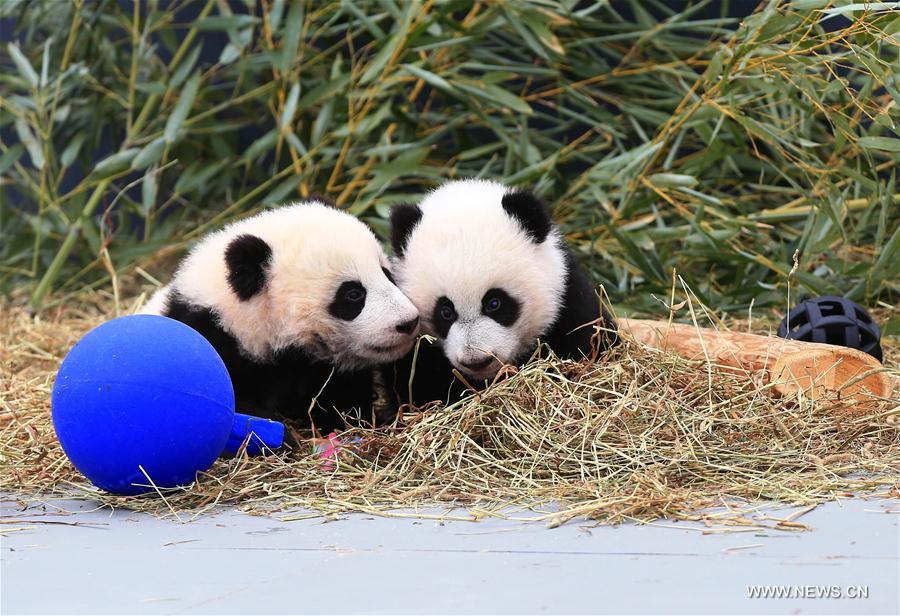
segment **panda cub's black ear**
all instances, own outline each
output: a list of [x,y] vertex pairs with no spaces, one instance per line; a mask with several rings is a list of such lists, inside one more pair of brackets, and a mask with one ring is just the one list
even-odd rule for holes
[[402,257],[411,233],[422,217],[422,211],[417,205],[407,204],[400,204],[394,206],[391,211],[390,221],[391,227],[391,241],[394,252],[398,257]]
[[320,203],[324,205],[335,209],[339,209],[335,201],[329,197],[321,193],[314,192],[309,194],[307,201],[315,201]]
[[501,202],[504,210],[517,221],[526,232],[536,243],[540,244],[546,239],[552,228],[552,223],[548,208],[534,195],[525,191],[515,191],[504,195]]
[[262,290],[265,285],[267,275],[266,271],[271,259],[272,251],[269,245],[259,237],[248,234],[243,234],[234,238],[228,245],[225,252],[225,258],[227,269],[227,279],[230,287],[241,301],[247,301]]

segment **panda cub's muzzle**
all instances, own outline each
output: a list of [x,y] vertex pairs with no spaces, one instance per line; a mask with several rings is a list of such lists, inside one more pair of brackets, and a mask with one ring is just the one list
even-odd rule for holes
[[493,356],[474,351],[472,352],[457,360],[452,362],[459,369],[468,376],[480,381],[492,379],[504,363]]
[[468,372],[475,375],[483,372],[495,361],[493,357],[487,356],[482,359],[475,359],[463,360],[460,362],[463,368]]
[[401,356],[409,351],[418,333],[420,319],[418,315],[413,318],[398,323],[394,326],[394,330],[402,336],[399,341],[393,344],[385,345],[367,345],[368,349],[378,354],[389,355],[399,354]]
[[418,312],[414,306],[395,286],[383,294],[377,294],[370,322],[375,330],[367,335],[362,331],[364,354],[379,362],[390,362],[401,358],[411,350],[419,333],[420,320]]
[[420,321],[418,310],[390,279],[386,269],[355,279],[345,280],[338,287],[328,308],[330,329],[335,333],[330,342],[333,354],[342,356],[357,364],[369,364],[388,363],[399,359],[412,349],[418,334]]

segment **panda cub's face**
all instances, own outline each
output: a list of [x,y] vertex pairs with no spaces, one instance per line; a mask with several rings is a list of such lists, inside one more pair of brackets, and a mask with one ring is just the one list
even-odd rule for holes
[[430,194],[417,206],[397,206],[392,213],[392,240],[397,257],[395,268],[398,284],[420,311],[425,332],[438,338],[448,359],[457,369],[477,379],[491,378],[504,363],[520,363],[533,350],[535,342],[555,321],[561,307],[567,273],[565,257],[558,233],[553,227],[545,207],[530,194],[511,190],[500,184],[481,181],[450,182]]
[[274,227],[269,230],[274,246],[264,271],[263,301],[267,302],[273,331],[279,339],[275,346],[300,346],[320,359],[348,369],[392,361],[410,351],[418,332],[419,316],[417,310],[392,281],[387,258],[372,232],[360,221],[346,213],[331,207],[307,204],[297,212],[303,216],[303,234],[298,238],[285,229]]
[[377,239],[364,223],[339,210],[314,201],[275,209],[233,224],[199,244],[176,276],[175,288],[195,303],[214,307],[222,326],[236,337],[246,355],[265,361],[281,351],[299,349],[314,358],[334,364],[338,370],[351,370],[396,360],[411,350],[419,329],[419,312],[391,280],[389,263]]
[[377,252],[372,253],[366,264],[357,262],[351,249],[343,264],[334,264],[330,278],[333,291],[327,306],[328,317],[321,319],[314,346],[324,358],[344,366],[385,363],[396,360],[410,351],[419,330],[419,312],[394,284],[387,260],[376,241]]

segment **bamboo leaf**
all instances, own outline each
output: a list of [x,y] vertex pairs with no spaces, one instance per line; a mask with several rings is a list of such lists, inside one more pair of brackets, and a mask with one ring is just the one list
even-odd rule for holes
[[185,195],[193,193],[199,190],[203,185],[220,171],[225,164],[224,160],[219,162],[205,166],[197,164],[193,165],[184,171],[175,184],[174,188],[174,192]]
[[242,158],[242,162],[251,162],[274,146],[278,138],[278,130],[272,129],[252,143],[244,152]]
[[857,144],[861,147],[868,149],[873,149],[894,152],[900,152],[900,138],[880,137],[870,137],[862,137],[857,140]]
[[145,174],[142,184],[142,191],[141,212],[145,219],[154,208],[158,192],[158,180],[155,172],[151,170]]
[[317,145],[322,141],[323,137],[332,125],[332,121],[334,105],[333,101],[329,100],[320,109],[313,124],[310,141],[313,146]]
[[297,105],[299,109],[303,110],[313,106],[325,99],[334,95],[348,84],[351,75],[342,75],[336,78],[331,79],[319,85],[301,97]]
[[283,44],[279,67],[281,71],[287,73],[290,69],[296,59],[304,17],[303,2],[292,1],[285,22],[285,30],[283,36]]
[[678,187],[692,187],[698,184],[697,178],[689,175],[664,173],[649,175],[648,179],[656,186],[661,188]]
[[863,11],[870,12],[895,11],[900,11],[900,5],[895,1],[891,2],[876,2],[854,3],[847,4],[843,6],[829,8],[821,11],[826,16],[822,21],[829,18],[841,15],[846,15],[850,13]]
[[14,123],[17,135],[27,150],[33,166],[38,169],[43,169],[45,161],[41,145],[38,141],[28,125],[18,118]]
[[285,139],[292,148],[301,155],[305,156],[308,152],[307,148],[304,145],[293,131],[289,130],[285,134]]
[[532,110],[527,102],[515,95],[497,86],[491,84],[460,80],[453,82],[457,87],[466,91],[487,102],[492,106],[497,106],[504,107],[516,112],[526,114],[531,114]]
[[260,19],[251,15],[234,14],[230,15],[225,15],[209,16],[199,20],[195,23],[195,27],[201,31],[211,30],[216,31],[224,31],[235,30],[258,24]]
[[15,144],[0,156],[0,175],[4,174],[19,158],[25,149],[21,144]]
[[273,205],[281,202],[290,194],[297,189],[299,183],[298,179],[294,177],[291,177],[286,180],[282,181],[279,185],[267,194],[262,200],[262,205]]
[[863,299],[867,289],[877,289],[883,281],[888,280],[896,281],[900,279],[900,227],[898,227],[878,255],[873,265],[868,271],[868,276],[859,282],[847,293],[847,297],[859,301]]
[[284,109],[280,118],[279,125],[282,130],[288,129],[291,125],[297,106],[300,94],[300,85],[298,81],[292,86],[287,98]]
[[164,137],[167,144],[174,143],[183,124],[189,113],[200,84],[200,75],[196,74],[187,82],[172,113],[168,119],[165,128]]
[[60,158],[60,162],[63,167],[68,167],[74,162],[86,138],[86,134],[80,133],[74,137],[64,149]]
[[421,68],[408,64],[402,64],[402,68],[416,77],[422,79],[427,83],[445,92],[452,93],[456,92],[455,88],[450,83],[440,76]]
[[48,81],[49,75],[50,50],[53,39],[49,38],[45,43],[43,47],[41,71],[39,85],[41,88],[45,87]]
[[196,46],[190,51],[188,55],[180,64],[173,74],[169,83],[169,87],[173,89],[180,87],[189,74],[192,72],[197,61],[202,48],[200,46]]
[[19,72],[33,88],[37,88],[39,84],[39,79],[37,74],[25,55],[21,51],[19,47],[14,43],[8,43],[7,48],[10,55]]
[[638,268],[649,281],[658,282],[664,281],[665,277],[662,266],[654,254],[650,251],[642,251],[628,236],[625,232],[621,232],[612,225],[607,225],[607,228],[612,236],[616,238],[632,259],[632,263]]
[[137,155],[131,160],[131,169],[143,169],[159,161],[167,145],[165,139],[161,137],[152,141],[139,151]]
[[101,177],[112,175],[128,168],[131,162],[140,150],[137,148],[128,148],[112,155],[98,162],[94,168],[94,173]]
[[278,31],[280,26],[282,17],[284,12],[284,0],[274,0],[269,10],[268,15],[269,27],[270,31]]

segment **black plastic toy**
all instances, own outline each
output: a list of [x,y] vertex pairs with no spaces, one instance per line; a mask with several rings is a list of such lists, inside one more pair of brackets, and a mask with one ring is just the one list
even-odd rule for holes
[[778,335],[785,338],[820,343],[824,343],[858,349],[874,357],[879,361],[883,361],[883,354],[880,344],[880,329],[865,309],[849,299],[835,296],[824,296],[805,300],[795,307],[781,323],[778,330]]

